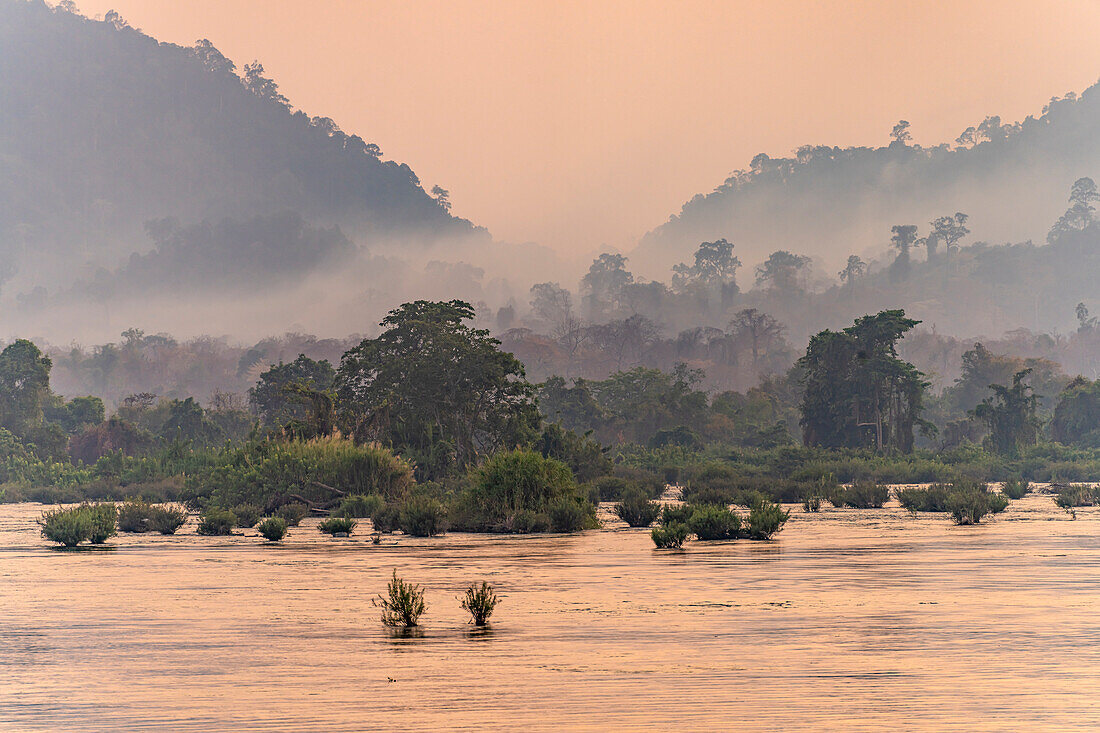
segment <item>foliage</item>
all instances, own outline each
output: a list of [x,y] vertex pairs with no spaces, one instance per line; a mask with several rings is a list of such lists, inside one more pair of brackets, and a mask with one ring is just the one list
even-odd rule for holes
[[1002,493],[1010,499],[1015,500],[1021,499],[1030,491],[1030,484],[1027,480],[1011,478],[1003,482],[1002,489]]
[[383,503],[372,512],[371,517],[372,523],[376,532],[388,533],[400,528],[401,522],[401,507],[392,503]]
[[550,524],[551,531],[559,533],[570,533],[588,529],[596,528],[598,524],[595,514],[595,507],[589,502],[583,498],[567,495],[562,495],[550,501],[546,511]]
[[994,394],[980,403],[973,411],[973,415],[990,428],[989,442],[992,450],[998,453],[1011,456],[1017,455],[1022,447],[1033,445],[1038,441],[1040,423],[1036,414],[1038,399],[1024,379],[1031,373],[1031,369],[1024,369],[1014,374],[1011,388],[996,384],[988,385]]
[[475,464],[480,455],[530,441],[540,420],[534,402],[534,387],[526,381],[522,364],[515,357],[499,349],[500,342],[484,330],[471,328],[463,322],[475,318],[474,308],[457,300],[448,302],[415,301],[392,311],[381,322],[384,332],[375,339],[367,339],[344,355],[337,373],[336,385],[344,423],[358,440],[382,440],[401,452],[416,456],[418,468],[428,478],[447,474],[453,465],[462,468]]
[[657,519],[661,512],[661,505],[651,500],[647,492],[639,488],[633,488],[622,495],[620,502],[616,505],[614,510],[617,516],[624,521],[631,527],[648,527]]
[[473,623],[477,626],[485,626],[499,601],[498,597],[494,592],[492,586],[483,580],[480,586],[472,585],[467,588],[461,603],[461,607],[470,613]]
[[256,526],[263,514],[262,509],[256,505],[250,504],[238,504],[231,509],[237,520],[236,526],[242,528],[250,528]]
[[202,514],[197,528],[197,534],[205,536],[227,536],[232,534],[232,530],[237,524],[237,518],[232,511],[210,507]]
[[693,513],[694,507],[688,504],[675,505],[669,504],[665,504],[662,509],[660,520],[662,526],[670,526],[674,524],[681,524],[686,525]]
[[673,523],[666,526],[654,527],[651,532],[651,538],[658,549],[681,549],[688,535],[688,529],[686,525],[679,523]]
[[117,534],[116,524],[117,518],[117,509],[113,503],[100,503],[96,504],[84,505],[81,509],[88,514],[88,540],[93,544],[102,544],[109,538]]
[[60,508],[44,512],[38,521],[43,537],[68,547],[76,546],[81,542],[89,539],[91,531],[91,517],[85,505],[68,509]]
[[129,499],[118,506],[117,519],[117,524],[119,531],[129,533],[143,533],[151,530],[150,524],[152,513],[152,507],[139,499]]
[[381,622],[388,626],[415,627],[426,608],[424,601],[424,592],[420,587],[406,582],[397,576],[394,569],[392,577],[387,587],[387,593],[385,597],[379,595],[372,601],[373,605],[382,609]]
[[421,493],[417,493],[410,496],[400,508],[400,529],[406,534],[419,537],[429,537],[443,534],[446,530],[447,511],[443,504],[434,498]]
[[[293,362],[274,364],[261,374],[254,387],[249,390],[249,403],[262,417],[266,425],[282,428],[291,423],[306,424],[310,417],[309,411],[295,388],[324,392],[332,389],[335,378],[335,370],[327,360],[316,361],[300,353]],[[314,437],[322,431],[316,430],[310,437]]]
[[1096,448],[1100,447],[1100,380],[1092,381],[1079,377],[1069,384],[1062,393],[1056,406],[1050,426],[1050,434],[1053,439],[1064,444]]
[[747,524],[747,535],[750,539],[761,540],[767,540],[780,531],[790,516],[790,512],[782,509],[780,505],[765,501],[761,501],[750,508]]
[[588,433],[580,435],[571,430],[566,430],[556,423],[548,423],[544,428],[537,443],[538,450],[544,457],[556,459],[569,466],[578,482],[587,482],[606,476],[612,472],[613,466],[600,443],[590,437]]
[[847,488],[840,487],[829,497],[829,501],[836,506],[848,506],[860,509],[880,508],[889,500],[890,492],[889,487],[866,481],[857,481]]
[[147,526],[149,530],[154,531],[162,535],[172,535],[186,522],[187,514],[185,510],[179,507],[171,506],[156,506],[149,509]]
[[268,517],[258,524],[258,532],[268,541],[275,542],[282,540],[285,536],[287,532],[288,526],[286,521],[279,517]]
[[738,537],[741,529],[741,519],[739,515],[724,506],[707,505],[694,507],[687,524],[689,530],[701,540],[719,540],[734,539]]
[[295,502],[281,505],[276,510],[276,516],[287,522],[288,526],[298,526],[301,520],[309,515],[309,508],[304,504]]
[[819,512],[821,507],[822,497],[816,494],[808,494],[803,499],[802,504],[804,512],[809,513],[815,513]]
[[801,406],[804,443],[829,447],[873,447],[877,450],[895,449],[907,453],[914,449],[914,426],[929,427],[921,418],[924,392],[929,385],[914,365],[897,358],[896,342],[919,322],[905,317],[903,310],[889,310],[857,319],[854,325],[839,332],[824,331],[814,336],[799,364],[805,372],[805,390]]
[[1087,485],[1071,484],[1071,485],[1058,487],[1055,499],[1055,503],[1061,508],[1068,509],[1084,506],[1093,506],[1098,502],[1100,491]]
[[367,495],[361,494],[353,494],[344,497],[333,511],[333,516],[338,516],[356,518],[369,518],[385,503],[381,496],[374,494]]
[[331,535],[342,534],[351,534],[352,530],[357,526],[357,520],[346,517],[331,517],[322,521],[318,525],[318,530],[322,533]]

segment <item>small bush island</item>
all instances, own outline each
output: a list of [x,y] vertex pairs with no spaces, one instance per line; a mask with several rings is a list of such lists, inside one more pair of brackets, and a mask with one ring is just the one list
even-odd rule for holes
[[397,576],[395,569],[388,585],[386,596],[379,595],[372,601],[373,605],[382,609],[381,621],[384,625],[397,627],[416,627],[420,617],[426,609],[424,598],[424,591],[419,587],[405,581]]
[[345,517],[331,517],[322,521],[318,525],[318,530],[322,533],[331,535],[344,534],[350,535],[353,529],[357,526],[357,520]]
[[285,536],[287,532],[288,526],[285,520],[279,517],[268,517],[258,524],[258,532],[268,541],[275,542],[282,540]]
[[616,515],[631,527],[648,527],[657,519],[661,512],[661,504],[651,500],[647,492],[639,488],[634,488],[625,493],[620,501],[614,508]]
[[197,534],[205,536],[229,536],[237,525],[237,516],[231,511],[213,507],[208,509],[201,515],[197,530]]

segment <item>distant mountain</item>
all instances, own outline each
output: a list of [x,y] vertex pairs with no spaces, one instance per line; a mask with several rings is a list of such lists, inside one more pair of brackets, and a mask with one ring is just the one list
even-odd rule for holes
[[1066,208],[1066,197],[1073,182],[1084,175],[1100,179],[1100,90],[1094,85],[1081,94],[1052,99],[1040,116],[1009,125],[994,116],[965,131],[956,142],[926,149],[909,143],[904,126],[898,128],[896,141],[883,148],[803,146],[792,157],[772,158],[763,153],[755,157],[747,170],[737,171],[711,193],[692,197],[677,215],[645,236],[631,256],[632,266],[660,278],[672,264],[687,261],[700,242],[725,238],[734,243],[745,264],[757,264],[778,248],[810,254],[822,261],[832,275],[850,254],[878,253],[889,245],[891,225],[916,224],[924,235],[932,219],[959,211],[969,214],[973,238],[998,243],[1031,239],[1041,243],[1051,225]]
[[[451,215],[445,203],[428,194],[409,166],[385,159],[376,145],[342,131],[328,118],[313,118],[291,106],[258,64],[239,69],[205,40],[190,49],[156,41],[109,12],[104,20],[87,19],[71,11],[71,2],[52,9],[40,0],[0,0],[0,278],[14,280],[20,290],[44,286],[52,290],[100,268],[117,269],[135,252],[153,257],[129,264],[129,272],[152,272],[170,262],[165,243],[146,233],[145,223],[173,218],[179,223],[168,225],[177,241],[207,239],[189,249],[170,242],[171,256],[204,256],[217,248],[211,237],[226,232],[232,237],[263,229],[256,221],[286,222],[295,230],[270,246],[319,246],[318,261],[327,257],[346,235],[369,247],[372,240],[421,244],[453,239],[489,240],[487,232]],[[285,263],[297,272],[310,261],[308,249],[290,256],[280,250],[265,258],[265,267]],[[339,227],[342,233],[300,236],[302,223],[323,228]],[[247,243],[236,241],[224,256],[248,255]],[[257,240],[253,248],[265,249],[269,242]],[[205,222],[213,229],[188,229]],[[213,264],[192,268],[201,274]]]

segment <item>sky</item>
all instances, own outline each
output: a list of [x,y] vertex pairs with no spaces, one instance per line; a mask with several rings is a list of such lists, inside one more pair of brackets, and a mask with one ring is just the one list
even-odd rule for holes
[[114,8],[130,23],[158,39],[187,45],[206,37],[240,66],[257,58],[295,106],[312,115],[331,117],[346,131],[380,145],[386,158],[408,162],[428,189],[437,184],[449,190],[455,213],[486,227],[501,241],[537,241],[581,257],[607,247],[628,251],[645,232],[662,223],[696,193],[707,193],[760,152],[784,156],[802,144],[883,145],[897,119],[910,120],[915,143],[930,145],[953,140],[964,129],[995,113],[1010,122],[1039,111],[1050,97],[1084,89],[1100,78],[1100,0],[929,2],[862,0],[664,0],[447,0],[76,0],[81,12],[94,17]]

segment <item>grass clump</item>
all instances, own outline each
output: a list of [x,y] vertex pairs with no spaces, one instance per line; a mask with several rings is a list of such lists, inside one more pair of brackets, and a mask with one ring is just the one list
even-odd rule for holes
[[367,495],[361,494],[354,494],[345,497],[333,511],[333,516],[353,518],[369,518],[385,503],[381,496],[374,494]]
[[660,504],[651,500],[647,492],[640,488],[633,488],[624,493],[621,500],[614,508],[616,515],[631,527],[648,527],[657,519],[661,512]]
[[289,526],[298,526],[301,520],[308,516],[309,512],[309,507],[302,503],[289,503],[278,507],[274,515],[285,520]]
[[725,506],[705,505],[694,508],[687,524],[688,529],[700,540],[724,540],[737,538],[741,530],[741,517]]
[[319,523],[318,530],[323,533],[335,536],[339,534],[349,535],[358,523],[355,519],[344,517],[331,517]]
[[470,613],[472,622],[477,626],[485,626],[499,601],[491,586],[483,580],[480,587],[475,584],[470,585],[466,590],[460,606]]
[[1002,493],[1010,499],[1014,500],[1018,500],[1024,497],[1030,491],[1030,484],[1027,480],[1019,479],[1009,479],[1004,482],[1002,486]]
[[117,534],[116,526],[117,510],[112,502],[102,504],[85,504],[67,509],[61,508],[44,512],[38,521],[43,537],[66,547],[73,547],[84,541],[89,541],[93,544],[102,544],[109,538]]
[[287,532],[288,526],[286,521],[280,517],[268,517],[258,524],[258,532],[268,541],[275,542],[282,540],[285,536]]
[[688,535],[688,529],[686,525],[681,523],[675,523],[665,526],[652,528],[651,537],[657,549],[681,549]]
[[237,518],[232,511],[213,507],[208,509],[201,515],[197,530],[197,534],[205,536],[227,536],[232,534],[232,530],[237,524]]
[[244,503],[234,506],[232,510],[237,520],[237,527],[242,528],[250,528],[255,527],[260,520],[263,514],[262,509],[257,505]]
[[1075,484],[1059,487],[1055,499],[1056,504],[1060,507],[1067,510],[1078,507],[1091,506],[1096,505],[1097,495],[1097,491],[1087,485]]
[[124,501],[118,508],[117,524],[119,531],[127,533],[143,533],[151,530],[150,523],[152,507],[144,501],[135,498]]
[[424,592],[419,587],[405,581],[397,576],[394,569],[392,578],[387,587],[387,596],[378,595],[371,603],[382,610],[381,621],[385,626],[402,627],[417,627],[419,618],[425,612]]
[[431,537],[445,533],[447,512],[443,504],[434,498],[421,494],[415,494],[407,499],[401,507],[399,516],[400,528],[405,534],[420,537]]
[[163,535],[172,535],[186,522],[187,514],[183,508],[176,506],[165,506],[163,507],[152,507],[149,512],[148,523],[149,529]]
[[790,512],[785,510],[778,504],[767,501],[761,501],[751,507],[747,524],[747,538],[758,540],[767,540],[780,531],[785,523],[789,518]]

